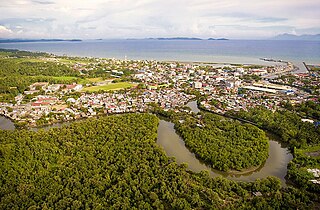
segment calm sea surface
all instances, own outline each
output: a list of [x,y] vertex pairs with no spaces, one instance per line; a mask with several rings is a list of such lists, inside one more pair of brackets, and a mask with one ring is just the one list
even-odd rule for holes
[[211,41],[206,40],[196,41],[172,41],[168,40],[164,41],[156,40],[90,40],[92,41],[72,42],[53,42],[31,43],[12,43],[0,44],[0,48],[15,49],[34,51],[39,51],[48,52],[60,55],[98,57],[124,59],[149,60],[155,60],[170,61],[174,60],[181,61],[195,61],[225,63],[241,63],[268,64],[258,58],[271,58],[291,61],[299,67],[303,67],[302,62],[316,64],[320,64],[320,41],[298,41],[252,40],[243,40]]

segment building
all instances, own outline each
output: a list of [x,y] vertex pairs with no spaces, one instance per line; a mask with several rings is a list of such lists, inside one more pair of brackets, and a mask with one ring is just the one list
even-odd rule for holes
[[202,88],[202,83],[200,82],[194,82],[193,84],[193,88],[199,89]]

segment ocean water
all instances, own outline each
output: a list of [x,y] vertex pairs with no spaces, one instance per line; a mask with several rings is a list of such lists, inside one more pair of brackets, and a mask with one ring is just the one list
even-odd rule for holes
[[0,48],[48,52],[60,55],[98,57],[124,59],[146,60],[177,61],[195,61],[221,63],[237,63],[260,64],[268,64],[259,58],[269,58],[280,59],[292,62],[299,67],[303,67],[302,63],[303,61],[309,64],[320,64],[320,41],[297,41],[263,40],[238,40],[216,41],[200,40],[202,41],[166,40],[162,41],[158,40],[87,40],[80,42],[50,42],[28,43],[10,43],[0,44]]

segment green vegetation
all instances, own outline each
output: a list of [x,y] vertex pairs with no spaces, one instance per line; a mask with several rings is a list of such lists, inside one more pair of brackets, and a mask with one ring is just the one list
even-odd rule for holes
[[45,56],[49,56],[49,54],[48,53],[38,52],[23,51],[12,49],[0,49],[0,55],[4,57],[7,56],[5,57],[19,58],[29,56],[34,57]]
[[311,118],[320,121],[320,104],[310,100],[294,106],[292,104],[288,103],[283,104],[284,108],[289,109],[287,110],[293,111],[303,118]]
[[244,65],[243,68],[248,69],[260,69],[264,67],[263,65]]
[[251,81],[255,80],[253,81],[260,81],[261,79],[261,77],[257,75],[253,74],[245,74],[247,75],[243,75],[241,79]]
[[[306,122],[302,122],[298,114],[286,110],[273,112],[262,108],[258,109],[256,108],[249,111],[250,112],[241,111],[237,113],[233,112],[227,114],[235,115],[240,118],[246,119],[254,122],[265,129],[269,130],[281,137],[282,141],[288,144],[293,152],[294,158],[288,165],[288,171],[287,178],[292,181],[301,189],[320,194],[320,184],[315,184],[310,181],[315,179],[312,174],[307,171],[307,169],[320,169],[320,163],[320,126],[315,127],[312,123]],[[306,106],[310,108],[308,103],[297,108],[298,110]]]
[[233,116],[236,116],[240,118],[248,120],[257,124],[262,128],[271,131],[281,137],[282,141],[288,144],[290,149],[297,148],[302,148],[308,145],[316,145],[320,143],[320,126],[316,127],[311,123],[306,122],[302,122],[300,117],[295,113],[290,112],[285,110],[273,112],[262,107],[258,108],[250,109],[247,113],[246,111],[234,112],[232,111],[226,114]]
[[58,64],[51,62],[32,62],[28,60],[21,62],[19,60],[11,59],[1,59],[0,62],[0,76],[3,77],[14,75],[17,76],[17,75],[24,76],[40,76],[38,75],[47,76],[79,76],[79,72],[76,71],[72,69],[65,65],[60,64],[59,66]]
[[[185,165],[178,166],[172,159],[167,157],[164,152],[156,143],[158,118],[149,114],[127,114],[80,121],[61,128],[54,128],[47,131],[43,130],[36,132],[26,130],[8,131],[0,131],[0,209],[219,209],[303,209],[312,208],[311,196],[304,191],[291,188],[282,188],[279,180],[271,177],[251,183],[236,182],[219,177],[212,179],[205,171],[198,174],[188,172]],[[260,192],[262,196],[255,196],[254,192]]]
[[[130,75],[132,74],[132,70],[127,69],[125,65],[130,65],[130,63],[122,63],[123,66],[116,66],[109,63],[99,62],[93,58],[67,57],[63,56],[59,57],[45,53],[25,52],[27,51],[10,50],[0,49],[0,101],[14,103],[14,97],[28,89],[28,86],[36,82],[48,82],[51,84],[70,84],[74,83],[83,84],[90,84],[103,81],[111,76],[110,70],[115,70],[122,71],[123,75],[117,80],[121,82],[130,81]],[[119,83],[118,85],[104,86],[94,88],[87,90],[91,92],[99,90],[113,90],[131,87],[134,85],[127,83]],[[76,67],[74,66],[80,64]]]
[[263,131],[253,125],[247,124],[241,124],[240,122],[222,117],[211,113],[202,112],[200,120],[186,115],[182,118],[185,122],[181,123],[177,122],[175,127],[185,141],[187,147],[201,159],[210,164],[212,167],[222,171],[247,169],[251,167],[256,167],[261,165],[268,157],[268,139]]
[[86,81],[89,81],[89,83],[92,82],[90,83],[95,82],[102,82],[103,80],[103,78],[99,77],[97,78],[86,78]]
[[130,88],[135,86],[136,85],[131,83],[125,82],[121,82],[117,83],[110,83],[105,85],[97,86],[93,86],[84,88],[82,91],[94,92],[101,91],[120,90],[118,89],[121,89]]
[[312,71],[316,71],[314,72],[319,71],[320,71],[320,66],[318,65],[308,65],[309,70]]
[[319,76],[312,75],[315,73],[309,72],[310,73],[308,77],[300,78],[296,77],[293,75],[283,75],[279,77],[273,82],[277,83],[291,85],[310,93],[316,96],[319,95],[320,88],[319,77]]
[[1,50],[3,55],[0,59],[0,93],[2,97],[0,99],[2,101],[12,101],[14,96],[26,90],[28,86],[35,82],[49,82],[56,83],[77,82],[78,80],[79,72],[76,71],[65,65],[59,64],[59,65],[53,62],[40,62],[39,56],[49,56],[48,54],[42,53],[36,53],[20,51],[10,50]]
[[88,64],[89,62],[88,60],[81,58],[75,58],[63,57],[65,58],[61,58],[60,57],[59,62],[66,64],[78,64],[76,63],[81,64]]
[[309,190],[310,191],[320,193],[320,185],[312,183],[310,180],[314,180],[316,179],[312,174],[307,171],[307,169],[320,169],[320,145],[316,146],[310,146],[303,149],[296,149],[294,152],[294,156],[295,158],[289,163],[288,168],[288,178],[296,183],[300,188]]

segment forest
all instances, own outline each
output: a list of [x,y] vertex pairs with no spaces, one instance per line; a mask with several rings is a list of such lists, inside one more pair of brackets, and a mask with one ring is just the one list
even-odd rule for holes
[[[28,89],[28,86],[36,82],[48,82],[52,84],[62,84],[83,83],[81,82],[92,83],[86,79],[99,78],[110,78],[112,74],[105,69],[115,69],[123,72],[123,76],[114,82],[126,81],[130,80],[128,76],[133,72],[124,66],[128,65],[125,62],[121,68],[108,64],[97,64],[96,68],[95,59],[91,58],[70,57],[62,56],[58,57],[59,62],[54,61],[50,61],[51,55],[46,53],[36,52],[32,52],[13,50],[0,49],[0,101],[14,103],[14,97]],[[84,69],[80,71],[73,68],[73,64],[85,64],[87,69],[92,69],[89,71]]]
[[[317,121],[320,121],[320,103],[310,100],[307,101],[302,103],[294,105],[294,106],[289,102],[283,104],[283,107],[298,114],[300,117],[305,118],[309,118],[313,119]],[[319,100],[318,102],[320,102]]]
[[17,87],[18,92],[23,92],[27,87],[27,86],[36,81],[47,81],[52,78],[47,76],[55,77],[60,76],[78,76],[79,73],[68,67],[64,65],[58,65],[52,62],[30,62],[26,60],[24,61],[19,61],[11,59],[3,59],[3,57],[0,61],[0,78],[1,76],[0,85],[2,87],[7,87],[5,88],[1,88],[2,92],[5,92],[6,90],[10,90],[10,87]]
[[316,126],[311,123],[302,121],[300,115],[317,117],[318,109],[318,105],[313,102],[306,102],[294,107],[285,106],[293,111],[284,110],[280,110],[273,112],[264,108],[252,109],[248,112],[243,111],[237,112],[229,112],[228,115],[231,115],[257,123],[261,127],[266,129],[274,133],[280,137],[282,142],[286,143],[292,151],[294,158],[288,165],[288,171],[287,178],[295,183],[301,189],[305,189],[312,192],[320,193],[320,185],[312,183],[310,180],[314,180],[315,178],[312,174],[307,171],[307,169],[311,169],[320,168],[320,126]]
[[187,147],[193,152],[202,160],[209,164],[214,168],[223,171],[248,169],[252,167],[260,166],[268,157],[268,139],[263,131],[253,125],[247,124],[242,124],[238,121],[230,119],[207,112],[201,112],[199,119],[185,115],[180,116],[180,120],[183,119],[183,123],[176,122],[175,127],[185,142]]
[[236,182],[221,177],[210,178],[208,172],[194,173],[186,170],[186,164],[178,165],[173,158],[167,157],[164,151],[156,143],[158,119],[155,115],[147,114],[126,114],[103,117],[96,119],[91,119],[75,122],[67,126],[45,130],[41,129],[36,132],[27,130],[5,131],[0,131],[0,157],[1,161],[0,170],[0,209],[306,209],[314,207],[312,200],[318,200],[315,196],[303,190],[298,190],[292,187],[282,188],[279,179],[271,177],[253,182]]
[[38,60],[38,56],[50,56],[45,53],[37,53],[22,51],[12,50],[8,50],[0,49],[0,100],[7,102],[12,101],[15,96],[20,93],[23,93],[23,91],[27,90],[28,86],[35,82],[49,82],[53,83],[57,82],[62,83],[66,82],[57,78],[65,76],[80,76],[79,72],[63,64],[57,64],[53,62],[46,62]]
[[296,147],[297,148],[302,148],[308,145],[315,145],[320,144],[320,127],[307,122],[303,122],[298,114],[287,110],[279,110],[275,112],[262,107],[258,108],[251,109],[247,112],[242,110],[238,112],[232,111],[225,114],[232,116],[235,116],[242,119],[248,120],[255,123],[260,127],[267,130],[271,131],[279,136],[284,143],[287,143],[292,150]]

